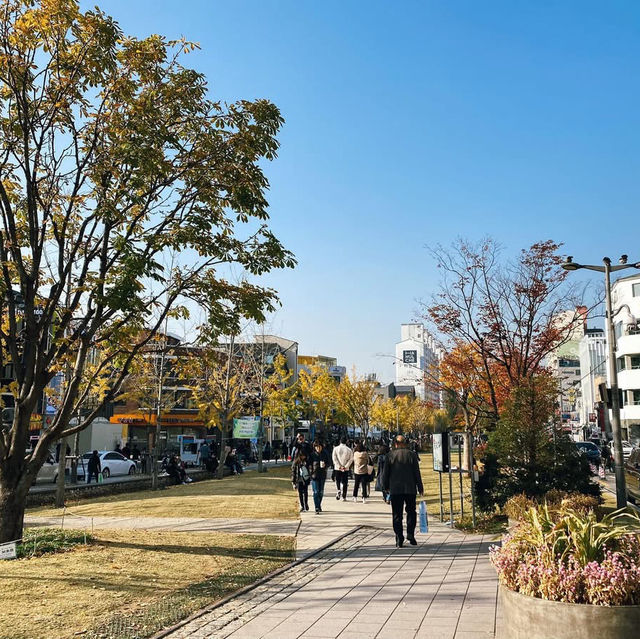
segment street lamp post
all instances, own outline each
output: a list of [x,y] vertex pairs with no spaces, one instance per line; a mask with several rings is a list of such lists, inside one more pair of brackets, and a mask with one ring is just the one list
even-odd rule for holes
[[612,428],[616,485],[616,499],[618,508],[624,508],[627,504],[626,489],[624,471],[624,464],[620,415],[620,404],[616,363],[615,356],[615,337],[613,321],[613,314],[611,296],[611,273],[628,268],[640,268],[640,262],[627,264],[627,255],[622,255],[618,265],[612,266],[610,258],[603,257],[603,266],[577,264],[570,255],[561,267],[568,271],[573,271],[583,268],[604,273],[605,277],[606,321],[608,352],[608,364],[610,384],[612,415]]

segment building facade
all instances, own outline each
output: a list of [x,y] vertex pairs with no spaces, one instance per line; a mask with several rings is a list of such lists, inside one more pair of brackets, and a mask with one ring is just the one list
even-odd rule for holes
[[591,328],[586,331],[579,344],[579,355],[581,375],[581,392],[580,421],[585,439],[592,437],[602,437],[608,430],[608,420],[605,424],[603,408],[598,391],[599,384],[606,383],[606,373],[607,353],[606,340],[603,329]]
[[564,331],[570,331],[563,343],[554,350],[547,358],[547,367],[558,380],[559,392],[557,403],[557,419],[562,428],[573,435],[577,439],[582,439],[584,435],[580,415],[583,402],[581,384],[582,370],[580,358],[580,342],[586,331],[587,307],[579,307],[574,310],[568,310],[557,314],[554,318],[554,325]]
[[638,321],[640,317],[640,274],[618,279],[612,286],[612,298],[615,341],[614,347],[618,377],[618,382],[622,397],[621,412],[621,424],[624,438],[636,443],[640,442],[640,327]]
[[432,387],[430,380],[434,378],[437,368],[442,356],[442,351],[433,337],[421,323],[401,324],[401,340],[396,344],[395,353],[395,386],[414,386],[416,397],[422,400],[431,402],[436,407],[441,407],[441,400],[440,393]]

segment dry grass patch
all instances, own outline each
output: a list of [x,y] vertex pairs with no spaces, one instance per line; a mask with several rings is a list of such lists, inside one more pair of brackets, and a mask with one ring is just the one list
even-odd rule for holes
[[96,531],[93,544],[62,554],[48,555],[36,558],[3,562],[0,577],[1,606],[0,611],[0,639],[67,639],[82,631],[87,631],[109,623],[114,617],[127,620],[139,618],[140,636],[148,636],[160,627],[175,620],[158,613],[151,619],[141,617],[145,610],[150,610],[158,602],[167,601],[167,611],[175,616],[175,606],[171,602],[176,593],[192,584],[207,584],[194,594],[179,601],[183,616],[259,578],[291,560],[293,556],[294,539],[290,537],[235,535],[221,533],[211,534],[135,531]]
[[[289,467],[269,469],[268,473],[246,472],[242,475],[230,476],[222,480],[210,480],[172,487],[159,491],[145,491],[67,502],[68,508],[75,514],[92,517],[102,516],[119,517],[167,517],[238,518],[262,519],[267,518],[294,519],[298,517],[297,493],[292,490]],[[54,517],[60,515],[60,510],[48,508],[30,509],[29,514]]]
[[[419,453],[421,474],[423,481],[428,514],[439,519],[440,513],[439,488],[439,473],[433,470],[433,457],[431,453]],[[452,476],[453,508],[455,518],[460,515],[460,480],[458,472],[454,472]],[[449,521],[449,473],[442,473],[442,485],[444,522]],[[463,474],[464,512],[471,514],[470,478],[467,474]],[[456,454],[452,454],[452,462],[457,465],[457,449]]]

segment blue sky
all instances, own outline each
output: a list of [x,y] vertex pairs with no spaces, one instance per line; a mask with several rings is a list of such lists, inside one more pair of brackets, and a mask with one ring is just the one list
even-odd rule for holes
[[393,351],[400,325],[417,317],[420,298],[428,299],[437,287],[438,277],[425,245],[450,244],[458,236],[476,239],[491,234],[512,254],[536,241],[550,238],[566,244],[566,252],[583,262],[599,262],[603,255],[640,260],[640,179],[640,2],[464,1],[441,0],[416,2],[301,0],[102,0],[99,5],[118,20],[126,33],[141,36],[154,32],[198,41],[203,49],[188,59],[190,65],[207,74],[213,96],[223,100],[269,98],[279,106],[285,118],[279,158],[267,167],[273,228],[300,260],[297,270],[271,274],[264,282],[280,290],[283,307],[272,319],[272,331],[299,341],[302,353],[334,355],[349,368],[355,365],[359,373],[377,372],[384,382],[393,379],[392,360],[374,356]]

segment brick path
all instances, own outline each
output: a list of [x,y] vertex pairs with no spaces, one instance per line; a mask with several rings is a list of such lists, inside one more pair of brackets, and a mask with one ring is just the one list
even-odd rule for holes
[[487,560],[488,539],[477,536],[466,536],[434,524],[430,533],[419,537],[419,546],[395,549],[393,533],[372,528],[363,528],[255,589],[237,597],[165,636],[175,639],[297,639],[302,636],[323,639],[493,639],[495,633],[497,584],[494,572]]

